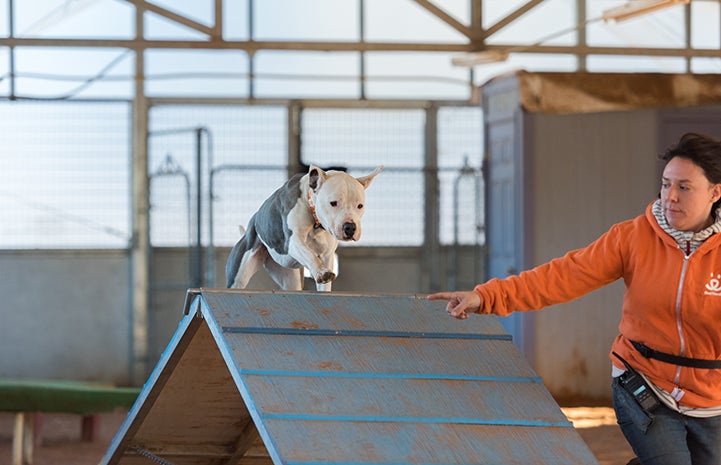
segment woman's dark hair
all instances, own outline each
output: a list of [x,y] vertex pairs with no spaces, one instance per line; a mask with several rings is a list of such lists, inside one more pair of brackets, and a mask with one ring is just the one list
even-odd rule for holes
[[[701,168],[709,182],[713,184],[721,184],[721,142],[709,136],[698,133],[687,133],[682,136],[677,144],[667,149],[659,158],[667,163],[672,159],[676,157],[680,157],[688,159]],[[716,219],[716,211],[721,205],[721,198],[712,205],[711,215]]]

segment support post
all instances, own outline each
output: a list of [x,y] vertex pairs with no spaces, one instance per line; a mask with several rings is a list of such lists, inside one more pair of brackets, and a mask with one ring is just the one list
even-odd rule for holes
[[[148,321],[150,302],[150,235],[148,157],[148,102],[144,92],[144,51],[139,49],[136,53],[135,74],[135,94],[132,111],[132,202],[131,276],[131,357],[130,378],[133,385],[143,384],[148,372],[149,342]],[[143,33],[143,8],[136,8],[136,36],[141,38]]]
[[425,234],[422,260],[424,264],[421,278],[424,290],[433,291],[440,290],[440,270],[439,215],[439,195],[438,162],[437,125],[438,106],[432,105],[426,109],[425,140],[425,163],[426,169],[424,173],[424,213],[425,221],[424,228]]

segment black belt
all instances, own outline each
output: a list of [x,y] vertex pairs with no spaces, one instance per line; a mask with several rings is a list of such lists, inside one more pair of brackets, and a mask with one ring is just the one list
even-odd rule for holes
[[635,348],[646,358],[651,358],[668,363],[678,365],[695,368],[716,369],[721,368],[721,360],[698,359],[674,355],[654,350],[641,343],[634,341],[630,341]]

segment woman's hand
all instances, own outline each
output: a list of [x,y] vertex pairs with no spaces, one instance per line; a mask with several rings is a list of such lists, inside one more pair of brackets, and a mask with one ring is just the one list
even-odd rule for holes
[[461,291],[457,292],[442,292],[431,294],[427,296],[427,300],[447,300],[448,302],[446,308],[447,312],[452,316],[459,319],[467,319],[467,312],[477,313],[480,309],[481,300],[478,294],[474,291]]

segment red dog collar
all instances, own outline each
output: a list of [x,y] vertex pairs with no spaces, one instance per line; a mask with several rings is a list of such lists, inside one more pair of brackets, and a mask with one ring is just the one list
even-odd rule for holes
[[312,200],[311,195],[311,190],[309,190],[307,196],[309,206],[314,219],[315,223],[314,227],[315,229],[323,227],[318,218],[316,214],[315,206]]

